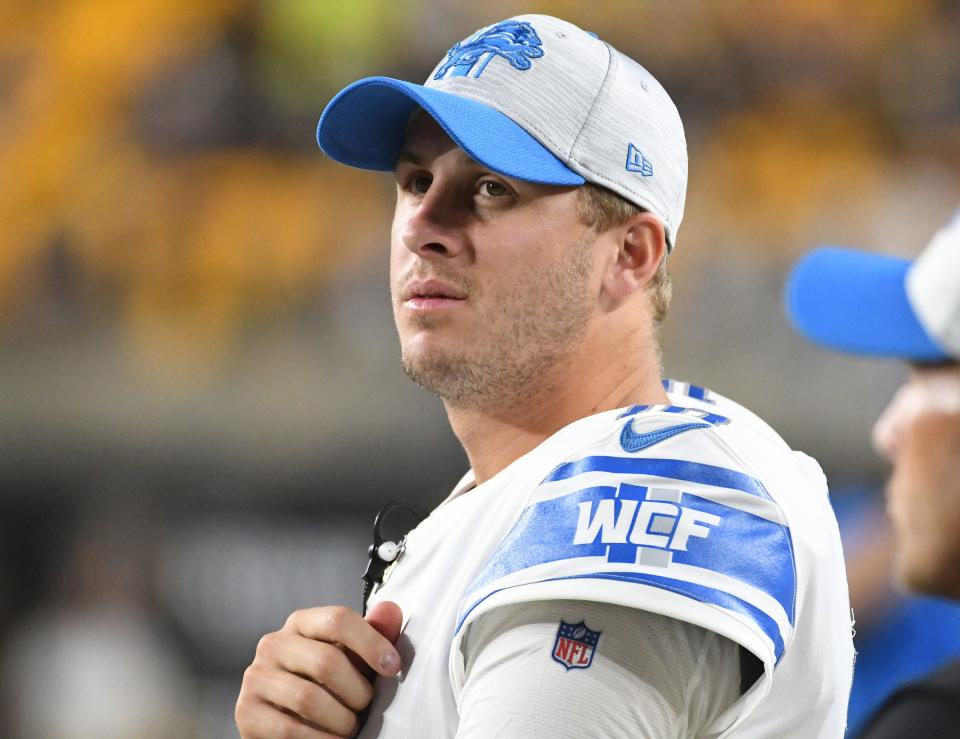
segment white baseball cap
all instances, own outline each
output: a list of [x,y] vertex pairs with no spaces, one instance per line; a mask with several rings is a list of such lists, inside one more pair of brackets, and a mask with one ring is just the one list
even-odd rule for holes
[[573,186],[589,181],[604,186],[661,218],[671,249],[683,215],[687,180],[687,149],[682,123],[676,107],[663,87],[640,65],[595,36],[561,19],[543,15],[521,15],[483,28],[452,47],[423,85],[380,76],[357,81],[337,94],[326,107],[318,124],[317,139],[322,150],[334,160],[360,168],[391,171],[404,142],[407,122],[416,107],[423,108],[468,155],[496,173],[538,183]]
[[939,231],[915,261],[833,247],[823,247],[809,253],[795,265],[788,280],[786,294],[788,316],[798,331],[817,343],[852,353],[896,357],[915,362],[960,361],[960,214],[959,210],[950,222]]

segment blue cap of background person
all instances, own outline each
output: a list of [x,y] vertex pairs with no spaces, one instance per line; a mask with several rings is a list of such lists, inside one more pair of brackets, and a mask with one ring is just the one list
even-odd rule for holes
[[799,259],[789,276],[786,291],[787,314],[795,328],[810,340],[830,348],[856,354],[895,357],[917,363],[960,361],[960,214],[958,210],[951,222],[941,229],[915,261],[835,247],[821,247]]
[[422,85],[385,77],[372,77],[355,82],[336,95],[323,112],[317,130],[318,145],[332,159],[357,168],[392,171],[405,139],[407,122],[415,109],[423,108],[471,158],[495,172],[518,179],[545,184],[576,186],[588,181],[603,186],[661,218],[671,249],[683,215],[687,178],[687,152],[681,117],[666,91],[644,68],[595,36],[561,19],[540,15],[521,15],[479,30],[451,48]]

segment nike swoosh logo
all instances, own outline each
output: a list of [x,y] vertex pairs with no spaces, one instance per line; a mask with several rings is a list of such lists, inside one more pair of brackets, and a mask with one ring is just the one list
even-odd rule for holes
[[620,438],[620,443],[623,449],[628,452],[636,452],[650,447],[667,439],[691,430],[712,427],[710,423],[685,423],[667,427],[644,433],[637,433],[633,427],[633,418],[624,425]]

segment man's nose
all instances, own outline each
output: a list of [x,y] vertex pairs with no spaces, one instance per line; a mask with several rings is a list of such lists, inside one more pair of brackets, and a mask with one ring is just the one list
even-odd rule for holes
[[900,444],[900,439],[906,411],[905,394],[905,388],[901,388],[893,397],[874,424],[872,432],[872,439],[874,448],[879,455],[891,462],[895,460]]
[[463,227],[466,216],[456,199],[456,193],[433,185],[418,203],[406,213],[406,219],[402,226],[401,237],[404,244],[410,251],[426,259],[447,259],[456,257],[463,253],[466,247],[466,235]]

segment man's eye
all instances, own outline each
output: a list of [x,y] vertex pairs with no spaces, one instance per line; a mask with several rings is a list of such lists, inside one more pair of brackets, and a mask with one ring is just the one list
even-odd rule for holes
[[408,188],[413,192],[417,194],[425,194],[428,190],[432,182],[432,178],[428,175],[424,174],[415,174],[408,181]]
[[508,194],[506,186],[501,183],[494,180],[486,180],[481,183],[481,189],[484,195],[495,197],[499,197]]

